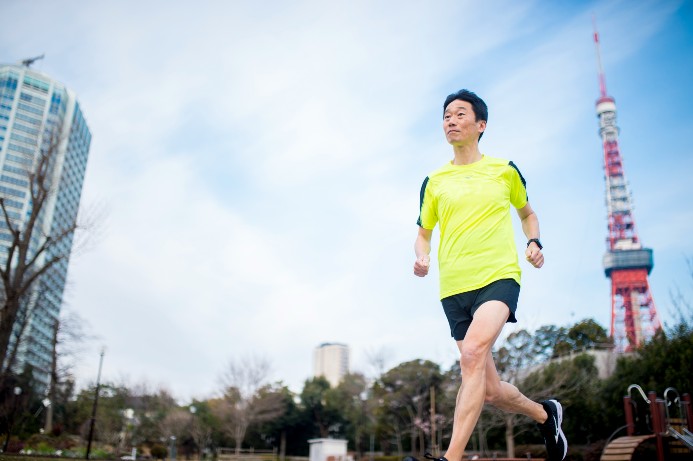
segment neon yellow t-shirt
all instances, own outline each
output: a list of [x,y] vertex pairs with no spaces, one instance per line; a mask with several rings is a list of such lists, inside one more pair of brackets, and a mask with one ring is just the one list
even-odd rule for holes
[[455,165],[449,163],[429,175],[423,182],[420,199],[420,215],[416,224],[431,231],[438,223],[440,227],[440,240],[438,254],[441,299],[446,297],[480,288],[500,279],[511,278],[520,283],[521,274],[510,213],[510,203],[517,209],[524,207],[528,202],[525,182],[517,167],[507,160],[483,156],[480,161],[467,165]]

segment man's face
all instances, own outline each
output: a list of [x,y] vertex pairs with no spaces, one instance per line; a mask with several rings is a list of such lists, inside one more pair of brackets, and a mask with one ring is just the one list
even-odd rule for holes
[[486,122],[482,120],[477,122],[473,109],[470,103],[466,101],[454,100],[447,107],[444,113],[443,126],[447,141],[453,145],[464,144],[478,140],[479,134],[485,130]]

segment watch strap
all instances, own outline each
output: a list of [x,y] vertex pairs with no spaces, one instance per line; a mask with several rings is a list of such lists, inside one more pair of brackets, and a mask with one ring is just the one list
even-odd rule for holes
[[528,240],[527,245],[528,247],[533,241],[538,246],[540,250],[544,248],[543,247],[538,238],[533,238]]

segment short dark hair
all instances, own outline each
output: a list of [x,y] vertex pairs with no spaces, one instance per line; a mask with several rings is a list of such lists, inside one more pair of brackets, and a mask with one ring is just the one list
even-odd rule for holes
[[[448,95],[445,100],[443,110],[445,111],[449,104],[455,100],[459,100],[469,102],[471,105],[475,115],[475,121],[488,121],[488,109],[486,103],[478,96],[473,92],[466,89],[462,89],[457,92]],[[483,134],[483,131],[479,136],[479,140]]]

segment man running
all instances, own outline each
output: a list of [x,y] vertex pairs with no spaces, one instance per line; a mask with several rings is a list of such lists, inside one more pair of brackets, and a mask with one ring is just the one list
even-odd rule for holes
[[429,272],[432,231],[437,223],[441,229],[438,256],[441,302],[461,355],[460,362],[463,380],[457,397],[452,435],[446,454],[437,461],[460,461],[485,402],[505,411],[527,415],[536,421],[544,439],[550,460],[563,461],[567,452],[567,441],[561,427],[563,406],[556,400],[548,400],[538,403],[527,398],[512,384],[501,381],[492,358],[492,348],[506,322],[517,322],[515,315],[520,288],[520,271],[509,206],[516,207],[524,233],[528,239],[525,255],[527,261],[536,268],[541,268],[544,262],[537,218],[528,201],[525,180],[513,162],[485,156],[479,151],[479,143],[487,124],[488,110],[484,101],[471,91],[461,90],[448,96],[444,103],[443,127],[447,140],[453,147],[454,159],[432,173],[424,180],[420,194],[419,229],[415,244],[416,261],[414,265],[414,274],[422,278]]

